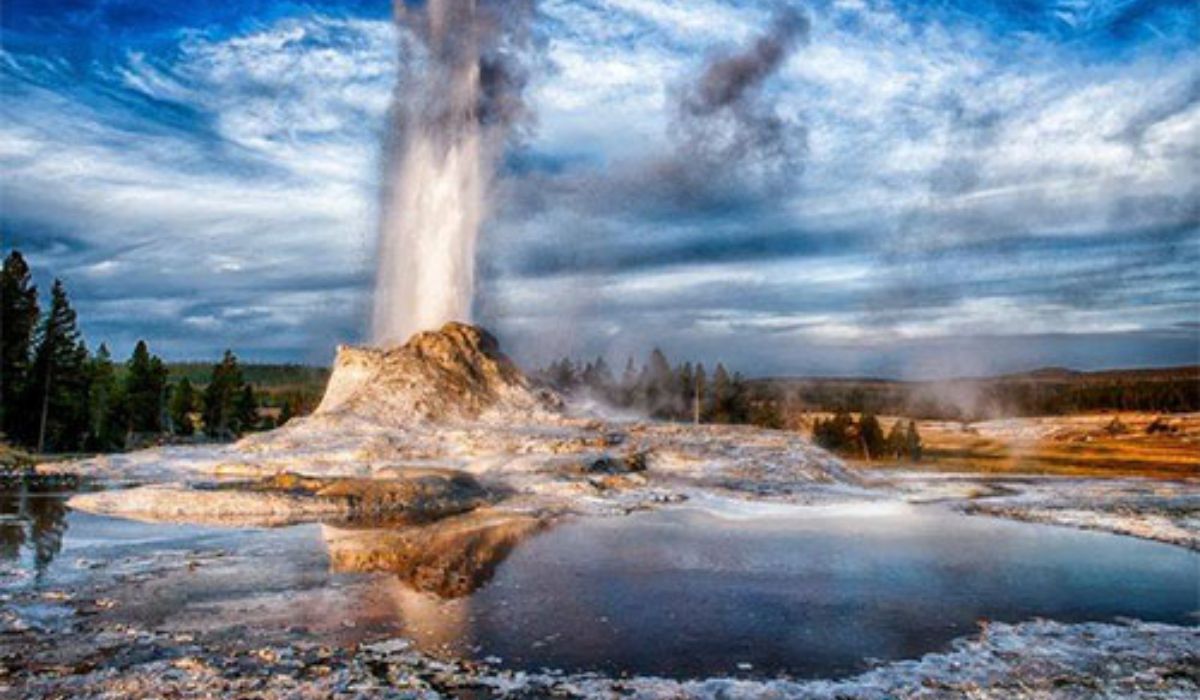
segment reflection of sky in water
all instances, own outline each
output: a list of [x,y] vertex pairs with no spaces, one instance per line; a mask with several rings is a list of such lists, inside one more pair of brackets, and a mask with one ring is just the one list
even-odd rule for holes
[[[970,518],[927,508],[854,516],[836,513],[730,521],[692,510],[650,513],[621,518],[581,521],[561,527],[522,545],[501,568],[494,581],[469,600],[468,628],[459,633],[515,666],[620,671],[681,676],[736,672],[737,662],[751,662],[757,672],[818,676],[854,672],[869,658],[908,659],[943,647],[950,639],[977,631],[979,620],[1021,621],[1040,616],[1068,621],[1110,621],[1119,616],[1193,624],[1200,578],[1200,556],[1176,547],[1103,534],[983,518]],[[451,617],[461,624],[462,611]]]
[[[117,611],[143,623],[291,629],[330,643],[362,639],[376,632],[404,634],[428,652],[500,657],[513,667],[648,673],[678,677],[735,673],[739,662],[751,663],[757,675],[822,676],[853,673],[872,659],[914,658],[976,631],[980,619],[1017,622],[1039,616],[1066,621],[1108,621],[1120,616],[1195,625],[1200,579],[1200,555],[1181,548],[1092,532],[958,515],[932,507],[868,507],[856,513],[823,508],[769,510],[723,518],[698,509],[675,509],[620,517],[570,520],[545,532],[467,516],[409,530],[339,531],[351,540],[381,545],[361,551],[368,568],[349,567],[326,529],[310,525],[266,531],[142,523],[67,511],[61,494],[2,492],[0,498],[0,587],[71,585],[92,576],[134,572],[157,561],[204,551],[223,553],[148,589],[138,589]],[[412,578],[394,572],[368,576],[338,571],[385,571],[399,561],[421,580],[441,580],[442,568],[469,577],[474,565],[487,570],[474,594],[449,600],[414,590]],[[106,561],[95,573],[79,563]]]

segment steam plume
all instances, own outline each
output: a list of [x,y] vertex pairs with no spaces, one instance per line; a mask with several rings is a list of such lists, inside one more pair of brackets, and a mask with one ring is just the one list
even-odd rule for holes
[[373,336],[376,343],[403,342],[414,332],[435,327],[449,320],[469,320],[474,286],[474,258],[478,234],[487,212],[489,195],[497,162],[515,126],[526,115],[522,97],[526,76],[516,57],[524,41],[533,0],[428,0],[420,4],[396,0],[395,15],[411,55],[406,56],[393,100],[391,142],[382,198],[378,266],[373,315]]
[[803,152],[805,134],[802,126],[782,118],[762,95],[762,86],[780,68],[796,47],[808,40],[810,25],[807,15],[795,7],[781,5],[766,30],[749,44],[736,52],[716,55],[710,58],[696,79],[679,91],[675,132],[694,153],[689,154],[689,160],[699,157],[711,162],[744,166],[761,180],[768,181],[780,175],[789,174],[798,168]]

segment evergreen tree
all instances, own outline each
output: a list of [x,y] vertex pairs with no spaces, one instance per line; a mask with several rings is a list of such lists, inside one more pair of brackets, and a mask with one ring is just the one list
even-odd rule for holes
[[56,279],[52,285],[50,308],[38,328],[32,369],[26,393],[31,399],[28,404],[36,407],[36,432],[34,444],[40,453],[47,450],[64,451],[80,448],[88,428],[88,353],[77,328],[75,311],[71,307],[63,283]]
[[15,440],[27,439],[32,421],[27,420],[35,408],[23,402],[30,396],[27,385],[32,357],[33,335],[38,322],[39,310],[36,286],[32,282],[30,271],[22,255],[14,250],[5,258],[0,276],[0,430]]
[[611,371],[602,356],[597,358],[595,362],[588,364],[581,378],[584,385],[599,395],[606,395],[611,391],[614,379]]
[[702,363],[696,366],[694,377],[694,383],[691,400],[692,414],[692,418],[694,422],[699,423],[704,420],[705,412],[705,403],[708,391],[706,372]]
[[289,395],[284,399],[277,425],[281,426],[284,425],[296,415],[297,411],[296,405],[298,404],[296,397]]
[[676,406],[676,413],[675,418],[689,421],[693,420],[693,405],[695,380],[693,365],[689,362],[685,362],[678,370],[675,380]]
[[764,390],[764,395],[751,402],[748,397],[742,398],[742,403],[747,405],[748,414],[747,419],[750,424],[757,426],[771,429],[780,430],[786,427],[782,410],[782,403],[779,399],[777,393],[774,389]]
[[897,419],[892,425],[886,438],[886,450],[888,455],[893,458],[898,459],[906,454],[906,435],[903,420]]
[[124,391],[129,430],[136,433],[158,433],[163,431],[167,370],[161,359],[151,354],[145,341],[139,340],[127,365]]
[[876,417],[870,413],[864,413],[860,418],[858,428],[859,445],[864,457],[869,460],[882,458],[885,454],[886,442],[881,425]]
[[573,363],[569,358],[563,357],[562,359],[551,364],[547,371],[547,379],[552,386],[557,390],[566,392],[571,390],[577,385],[578,376]]
[[601,386],[607,389],[611,389],[615,379],[611,368],[607,364],[603,356],[598,356],[596,361],[594,373],[597,381]]
[[730,410],[733,399],[733,389],[732,382],[723,364],[719,363],[714,371],[711,392],[711,406],[709,418],[713,423],[729,423],[732,417]]
[[671,418],[676,411],[677,394],[675,387],[674,374],[664,353],[659,348],[654,348],[650,356],[642,383],[643,404],[645,409],[653,416],[657,418]]
[[922,458],[923,450],[923,446],[915,422],[910,420],[907,425],[905,444],[906,442],[906,450],[908,458],[914,461],[918,461]]
[[258,405],[252,386],[245,383],[238,394],[234,409],[234,421],[233,430],[239,435],[256,429],[259,423],[258,414]]
[[826,432],[827,434],[827,425],[824,419],[818,417],[813,419],[811,439],[813,443],[828,450]]
[[203,413],[205,431],[210,437],[227,438],[233,436],[232,423],[235,417],[236,402],[244,383],[237,359],[231,350],[226,350],[221,361],[214,366],[211,379],[205,389]]
[[633,358],[629,356],[621,377],[619,389],[619,403],[623,406],[629,407],[633,403],[636,391],[639,373]]
[[664,353],[658,348],[654,348],[651,353],[648,365],[650,380],[661,387],[665,387],[670,382],[670,378],[672,373],[670,365]]
[[196,409],[197,398],[195,390],[188,378],[184,376],[175,387],[171,397],[169,414],[171,418],[172,427],[175,433],[182,436],[191,436],[194,432],[194,425],[191,415]]
[[751,415],[748,392],[744,377],[739,373],[735,371],[731,384],[731,391],[728,408],[730,423],[743,424],[751,421]]
[[816,444],[830,451],[844,451],[851,447],[853,443],[851,432],[853,425],[853,420],[849,413],[840,411],[828,420],[817,419],[814,423],[813,439]]
[[107,346],[103,342],[89,362],[88,372],[90,385],[88,400],[88,434],[86,444],[89,450],[108,451],[124,446],[124,433],[122,429],[125,419],[122,393],[118,385],[114,364]]

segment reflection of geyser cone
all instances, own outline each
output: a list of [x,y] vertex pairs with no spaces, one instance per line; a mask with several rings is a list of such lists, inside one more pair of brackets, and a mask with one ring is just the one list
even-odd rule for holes
[[474,420],[488,417],[511,418],[532,418],[559,410],[560,402],[552,393],[533,389],[525,375],[500,351],[498,341],[484,329],[452,321],[439,330],[418,333],[402,346],[383,349],[341,346],[323,399],[315,415],[348,414],[366,418],[381,425],[400,427],[426,422]]
[[484,510],[445,519],[431,524],[399,528],[358,530],[322,525],[322,534],[328,549],[332,568],[340,572],[393,572],[409,588],[447,598],[453,598],[468,595],[489,581],[498,567],[519,543],[544,528],[547,521],[530,515]]

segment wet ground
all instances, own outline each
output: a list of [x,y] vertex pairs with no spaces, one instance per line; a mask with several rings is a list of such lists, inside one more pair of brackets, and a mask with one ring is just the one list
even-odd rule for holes
[[[187,640],[200,636],[217,643],[312,643],[339,647],[401,635],[435,658],[470,657],[504,668],[690,677],[839,677],[861,672],[881,661],[911,658],[947,649],[951,640],[975,632],[983,620],[1015,623],[1041,617],[1067,622],[1110,622],[1121,617],[1195,627],[1200,600],[1200,555],[1182,548],[1106,534],[958,514],[938,507],[886,503],[814,508],[713,501],[621,517],[573,519],[545,529],[483,519],[408,528],[402,544],[436,543],[438,558],[389,558],[398,531],[358,530],[355,556],[348,558],[327,527],[311,524],[269,530],[142,523],[69,511],[62,492],[25,491],[0,494],[0,578],[7,649],[19,648],[23,630],[68,640],[83,629],[137,628]],[[70,650],[47,650],[47,665]],[[460,582],[449,587],[421,586],[421,582]]]

